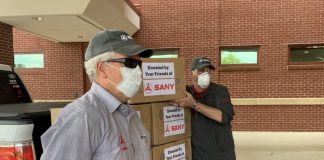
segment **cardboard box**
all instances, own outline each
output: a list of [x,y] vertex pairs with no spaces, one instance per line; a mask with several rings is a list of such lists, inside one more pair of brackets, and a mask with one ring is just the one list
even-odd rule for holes
[[154,146],[163,144],[186,138],[191,136],[191,113],[190,108],[186,108],[176,107],[169,104],[169,102],[159,102],[156,103],[132,105],[134,109],[138,111],[141,118],[145,126],[149,126],[147,128],[150,133],[151,137],[151,145]]
[[162,145],[153,147],[152,150],[152,160],[178,160],[183,159],[188,160],[192,160],[191,140],[190,138],[185,138],[187,139],[178,140],[178,141]]
[[159,145],[186,138],[191,136],[191,112],[190,108],[188,108],[176,107],[169,104],[169,102],[160,102],[158,103],[151,103],[151,108],[152,130],[152,136],[151,134],[152,140],[152,146]]
[[56,121],[57,117],[59,114],[63,109],[64,108],[50,108],[51,118],[51,124],[53,125]]
[[144,125],[151,135],[151,108],[150,109],[151,105],[149,104],[141,104],[139,105],[132,105],[133,109],[137,111],[137,113],[141,119]]
[[143,80],[142,84],[137,94],[127,102],[133,104],[153,102],[165,101],[183,98],[186,95],[184,94],[185,88],[185,84],[186,84],[185,80],[184,59],[180,58],[174,59],[176,58],[165,59],[143,58],[142,68],[143,76],[142,75]]

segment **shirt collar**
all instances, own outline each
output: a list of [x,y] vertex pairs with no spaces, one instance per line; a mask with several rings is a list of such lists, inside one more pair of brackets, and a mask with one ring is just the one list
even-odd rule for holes
[[193,91],[197,98],[199,98],[203,96],[206,91],[207,91],[210,86],[210,85],[206,88],[201,91],[202,92],[197,91],[197,89],[196,89],[194,84],[192,88],[193,90]]
[[91,87],[90,92],[97,96],[104,104],[110,113],[113,113],[118,107],[121,103],[120,101],[111,94],[105,89],[97,83],[95,82],[93,82]]

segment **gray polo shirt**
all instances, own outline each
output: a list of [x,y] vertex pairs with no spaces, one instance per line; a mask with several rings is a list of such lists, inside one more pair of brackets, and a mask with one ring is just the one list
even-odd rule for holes
[[91,89],[84,95],[65,107],[58,117],[56,123],[47,130],[41,137],[43,152],[40,160],[149,160],[150,150],[150,138],[148,133],[136,112],[130,106],[123,104],[98,84],[93,82]]

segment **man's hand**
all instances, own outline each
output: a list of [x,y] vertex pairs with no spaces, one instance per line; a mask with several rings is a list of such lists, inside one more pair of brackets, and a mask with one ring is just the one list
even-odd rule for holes
[[[186,107],[193,108],[197,111],[206,116],[220,123],[222,123],[222,111],[215,107],[211,107],[203,104],[201,103],[197,103],[197,102],[190,93],[186,92],[185,91],[186,97],[181,99],[170,101],[170,104],[175,106],[182,107]],[[194,108],[195,103],[197,104]]]
[[171,101],[170,104],[175,105],[173,106],[183,107],[187,107],[191,108],[196,102],[196,101],[193,97],[189,92],[185,92],[186,96],[185,98],[180,99]]

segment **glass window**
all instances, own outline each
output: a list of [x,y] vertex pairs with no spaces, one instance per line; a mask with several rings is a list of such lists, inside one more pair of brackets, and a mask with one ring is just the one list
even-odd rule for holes
[[221,48],[220,51],[221,52],[220,57],[221,61],[221,65],[233,65],[252,64],[257,64],[258,62],[258,48],[240,48],[236,47],[234,48]]
[[14,59],[15,67],[18,68],[44,68],[44,54],[38,53],[32,54],[28,53],[24,54],[25,53],[15,53],[14,55]]
[[320,45],[292,45],[288,48],[290,48],[289,62],[292,63],[301,63],[299,62],[306,63],[323,62],[324,64],[324,44]]
[[30,98],[28,93],[21,80],[16,73],[10,71],[6,71],[0,70],[0,104],[18,103],[22,103],[22,102],[26,103],[27,102],[31,102],[31,98]]
[[178,58],[178,50],[153,50],[153,55],[149,58]]

